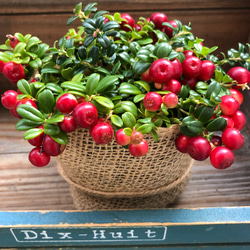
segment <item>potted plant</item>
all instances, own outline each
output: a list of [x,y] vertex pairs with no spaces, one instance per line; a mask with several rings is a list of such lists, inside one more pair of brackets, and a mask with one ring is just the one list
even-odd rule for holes
[[[197,38],[192,33],[191,24],[185,25],[178,20],[169,21],[165,13],[154,13],[148,18],[141,17],[137,23],[128,13],[116,13],[112,15],[105,11],[97,11],[96,3],[88,4],[83,8],[80,2],[73,10],[73,16],[67,21],[68,26],[77,19],[82,22],[78,28],[69,28],[64,37],[55,42],[52,47],[42,42],[37,36],[19,34],[7,35],[6,43],[0,46],[0,70],[11,83],[17,85],[17,91],[7,90],[1,97],[2,104],[17,118],[16,129],[24,132],[24,139],[34,146],[29,155],[29,160],[36,167],[45,167],[53,156],[58,156],[58,170],[71,185],[77,208],[87,208],[82,205],[87,199],[92,205],[86,207],[91,209],[98,201],[103,207],[112,208],[114,204],[122,204],[128,207],[138,207],[140,203],[147,207],[158,203],[163,207],[174,200],[187,183],[193,159],[200,161],[210,158],[211,165],[219,170],[230,167],[234,161],[234,150],[239,149],[245,141],[240,132],[246,123],[245,115],[238,109],[244,100],[241,90],[249,89],[250,73],[249,45],[239,44],[238,50],[232,49],[218,57],[212,54],[218,47],[207,48],[203,44],[203,39]],[[229,65],[230,69],[225,70],[223,65]]]

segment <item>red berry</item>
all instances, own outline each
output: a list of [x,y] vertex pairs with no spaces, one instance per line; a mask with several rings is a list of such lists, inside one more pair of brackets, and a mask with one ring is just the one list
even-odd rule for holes
[[10,45],[13,49],[14,49],[19,42],[19,41],[16,36],[9,35],[5,36],[9,39]]
[[6,63],[7,62],[2,61],[1,59],[0,61],[0,73],[3,73],[3,69]]
[[[242,67],[238,66],[237,66],[230,69],[227,74],[235,81],[238,83],[236,84],[249,84],[250,82],[250,72],[246,69]],[[239,86],[235,85],[234,88],[241,88],[241,86]]]
[[188,142],[190,138],[190,137],[187,136],[183,134],[180,134],[175,140],[175,145],[178,150],[183,153],[187,153],[187,148]]
[[[171,27],[165,26],[164,30],[168,37],[171,38],[173,37],[173,29]],[[171,24],[174,28],[176,28],[178,27],[177,23],[173,20],[172,20],[167,23]]]
[[118,145],[124,146],[129,144],[130,142],[130,136],[129,136],[125,134],[123,129],[119,129],[116,133],[116,141]]
[[239,103],[241,105],[243,101],[244,97],[243,99],[243,95],[239,90],[235,89],[229,89],[230,93],[231,91],[231,96],[235,98]]
[[162,98],[161,95],[155,92],[150,92],[146,94],[143,100],[143,103],[146,109],[153,112],[156,111],[158,111],[161,107],[162,102]]
[[222,145],[222,141],[221,137],[217,135],[213,135],[211,141],[211,142],[215,147],[220,146]]
[[37,147],[33,149],[32,149],[30,153],[29,154],[29,160],[34,166],[39,167],[43,167],[49,164],[50,160],[50,156],[48,155],[44,152],[43,153],[41,147]]
[[58,99],[56,103],[56,106],[58,110],[62,113],[67,114],[72,112],[74,108],[78,103],[78,102],[75,96],[69,93],[64,93],[66,94],[61,95]]
[[92,136],[92,137],[97,144],[105,144],[109,143],[112,139],[114,135],[114,132],[111,126],[112,125],[110,125],[106,123],[99,123],[94,126],[94,127],[91,134]]
[[121,18],[126,20],[127,21],[122,21],[121,25],[121,29],[125,31],[130,31],[130,29],[124,25],[128,25],[133,28],[135,26],[135,22],[133,18],[134,17],[132,17],[128,14],[127,13],[123,13],[122,15],[121,13]]
[[217,169],[225,169],[229,167],[233,164],[234,160],[234,156],[233,152],[229,149],[225,147],[221,146],[215,148],[211,151],[210,158],[211,165]]
[[6,78],[8,78],[11,83],[16,84],[20,79],[24,79],[25,77],[24,70],[21,64],[17,64],[11,61],[6,63],[3,69],[3,73]]
[[200,73],[202,68],[202,63],[200,59],[198,57],[194,56],[190,56],[190,57],[185,58],[182,63],[183,72],[184,76],[185,76],[189,78],[193,77],[197,77]]
[[235,98],[230,95],[225,95],[221,97],[220,110],[221,108],[222,114],[229,116],[233,115],[239,108],[239,103]]
[[201,66],[201,70],[198,76],[196,77],[200,80],[203,81],[207,81],[211,79],[214,73],[216,68],[213,62],[212,62],[208,60],[203,60]]
[[67,132],[65,133],[73,132],[77,127],[74,121],[73,116],[65,116],[63,121],[58,123],[58,125],[62,131]]
[[147,155],[148,149],[149,149],[148,144],[146,140],[142,140],[139,144],[135,144],[131,143],[129,145],[129,151],[132,156],[136,157],[140,157],[145,155],[146,153]]
[[8,90],[2,95],[1,100],[3,106],[8,109],[13,109],[18,101],[17,98],[18,93],[16,91],[12,90]]
[[195,53],[193,51],[189,50],[185,50],[184,52],[183,50],[183,54],[184,54],[186,58],[191,56],[195,56]]
[[191,89],[195,89],[197,82],[197,78],[195,77],[184,77],[181,82],[181,84],[186,85],[188,85]]
[[106,123],[110,125],[111,125],[107,119],[103,118],[98,118],[95,124],[89,128],[89,132],[92,137],[92,133],[93,129],[95,126],[96,125],[100,123]]
[[246,123],[246,118],[243,112],[239,111],[237,111],[230,117],[233,119],[234,123],[234,128],[239,129],[237,130],[242,130],[244,127]]
[[43,140],[43,151],[48,155],[53,156],[57,156],[61,154],[64,150],[66,147],[66,145],[60,144],[53,140],[49,135],[45,135],[44,139]]
[[225,130],[227,128],[233,128],[234,126],[234,121],[230,116],[222,115],[220,116],[222,117],[226,120],[227,124],[226,128],[223,129]]
[[244,142],[244,138],[241,134],[238,129],[232,128],[227,128],[222,134],[222,141],[225,146],[232,150],[236,150],[241,148],[243,146]]
[[194,136],[196,137],[192,137],[188,142],[187,149],[188,154],[194,159],[200,161],[202,161],[208,158],[210,154],[211,150],[211,146],[208,140],[200,136]]
[[168,60],[164,58],[162,58],[154,61],[151,65],[149,69],[149,73],[153,81],[159,83],[165,83],[172,79],[174,75],[174,67],[172,63]]
[[144,82],[145,81],[149,83],[153,82],[153,81],[149,73],[149,69],[146,70],[146,71],[141,74],[141,78]]
[[182,66],[180,62],[176,57],[175,59],[171,60],[171,62],[174,68],[174,72],[173,79],[180,80],[183,72]]
[[181,89],[181,87],[182,87],[180,82],[178,80],[172,79],[170,81],[162,85],[162,90],[165,91],[170,91],[176,94],[180,93]]
[[98,116],[98,112],[95,106],[91,103],[87,102],[82,102],[84,103],[81,103],[76,106],[75,107],[73,111],[73,116],[75,124],[80,127],[84,128],[88,128],[92,126],[97,122]]
[[161,24],[163,24],[163,22],[167,22],[168,20],[167,16],[163,13],[153,13],[150,18],[150,22],[151,20],[154,24],[156,29],[162,30],[165,27]]
[[131,142],[131,143],[136,144],[138,144],[142,142],[143,138],[143,134],[141,132],[137,131],[133,131],[130,138]]
[[170,108],[175,108],[178,104],[178,96],[174,93],[169,93],[165,95],[163,99],[163,102],[166,107],[172,109]]

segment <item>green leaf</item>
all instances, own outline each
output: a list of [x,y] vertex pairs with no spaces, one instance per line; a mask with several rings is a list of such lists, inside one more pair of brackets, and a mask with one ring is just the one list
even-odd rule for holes
[[129,101],[124,101],[121,103],[121,107],[126,111],[132,113],[136,118],[138,115],[138,109],[137,107],[133,102]]
[[20,42],[15,46],[14,51],[15,54],[20,53],[22,53],[24,50],[26,46],[26,43],[22,42]]
[[126,112],[122,114],[122,120],[125,125],[126,126],[130,128],[133,128],[136,124],[136,120],[135,116],[131,113],[130,112]]
[[148,92],[150,92],[150,86],[148,82],[144,81],[140,80],[142,81],[135,81],[134,83],[141,86],[142,87]]
[[59,94],[63,93],[63,90],[58,84],[54,83],[47,83],[46,86],[47,89],[51,90],[51,91]]
[[44,89],[38,96],[38,100],[39,108],[40,108],[42,112],[47,113],[51,113],[53,111],[55,104],[55,99],[53,94],[51,90],[47,89]]
[[42,63],[41,59],[40,58],[36,58],[35,60],[29,62],[29,64],[32,68],[39,69],[41,67]]
[[61,85],[61,87],[66,88],[64,89],[74,90],[82,92],[85,92],[86,90],[85,86],[82,86],[84,85],[80,82],[76,82],[66,81],[67,82],[63,82]]
[[220,117],[222,116],[218,117],[210,121],[206,127],[207,130],[211,132],[215,131],[219,131],[223,130],[226,126],[227,124],[226,120],[222,117]]
[[155,141],[156,143],[159,139],[159,138],[158,134],[155,130],[151,130],[151,134],[152,134]]
[[64,115],[60,113],[55,113],[57,114],[53,114],[50,118],[45,121],[47,124],[52,124],[62,122],[64,119]]
[[187,125],[188,130],[192,133],[196,135],[198,135],[203,132],[203,126],[202,122],[198,121],[194,121],[192,122],[188,124],[190,125]]
[[122,127],[123,126],[123,122],[121,118],[119,118],[121,117],[117,115],[112,115],[111,118],[112,125],[113,124],[118,127]]
[[59,134],[61,130],[60,129],[58,126],[59,125],[51,124],[44,124],[44,133],[51,136],[54,136]]
[[51,135],[51,138],[58,143],[64,145],[68,144],[69,140],[68,136],[65,132],[61,131],[56,135]]
[[210,100],[208,99],[210,99],[212,94],[214,93],[214,95],[218,95],[221,90],[221,87],[219,83],[215,81],[214,81],[210,83],[208,87],[206,95],[205,94],[206,99]]
[[123,128],[124,132],[127,136],[131,136],[133,132],[134,131],[130,128],[124,128],[124,130]]
[[196,136],[196,134],[191,132],[188,128],[187,126],[183,125],[181,126],[180,127],[180,132],[185,135],[191,137],[192,137]]
[[70,67],[69,68],[63,69],[61,72],[61,74],[65,79],[70,80],[72,77],[73,73],[73,69]]
[[91,74],[88,78],[86,85],[86,94],[90,96],[93,94],[98,84],[100,79],[100,75],[96,73],[92,73],[94,74]]
[[150,132],[151,132],[152,128],[153,127],[149,124],[144,124],[142,125],[135,130],[138,131],[142,133],[142,134],[146,134]]
[[130,62],[130,57],[127,52],[121,52],[120,54],[119,52],[119,57],[125,62],[129,64]]
[[28,50],[33,46],[39,44],[41,42],[39,38],[37,37],[31,37],[28,41],[26,46],[26,50]]
[[32,121],[38,122],[42,122],[46,119],[45,118],[41,112],[36,108],[30,105],[26,104],[21,104],[17,109],[18,114],[22,117],[28,119]]
[[133,65],[133,70],[138,74],[142,74],[144,72],[150,67],[151,63],[148,62],[136,61],[135,62]]
[[140,95],[136,95],[133,100],[134,103],[137,103],[143,100],[145,96],[145,94],[138,94]]
[[39,122],[32,121],[28,119],[24,119],[24,118],[20,120],[16,123],[15,128],[20,131],[24,131],[32,128],[35,128],[43,124],[43,121]]
[[198,120],[202,122],[205,122],[211,119],[214,113],[214,109],[211,107],[204,106],[202,110],[201,111],[198,116]]
[[43,129],[37,128],[33,128],[28,130],[24,133],[23,138],[26,140],[32,139],[38,136],[43,133]]
[[106,90],[111,86],[119,82],[117,81],[119,80],[117,76],[110,75],[112,76],[107,76],[102,79],[101,80],[98,84],[97,89],[96,87],[96,92],[98,93],[102,93]]
[[24,79],[22,79],[18,81],[17,86],[20,91],[24,94],[30,95],[30,96],[32,95],[32,91],[30,87],[30,84]]
[[119,89],[119,93],[126,94],[137,95],[142,93],[140,89],[134,85],[129,83],[124,82],[124,83],[121,84]]
[[114,103],[108,98],[101,96],[95,96],[93,99],[101,105],[109,109],[113,109],[114,107]]
[[60,73],[60,70],[52,67],[46,67],[41,69],[41,73],[53,73],[57,74]]

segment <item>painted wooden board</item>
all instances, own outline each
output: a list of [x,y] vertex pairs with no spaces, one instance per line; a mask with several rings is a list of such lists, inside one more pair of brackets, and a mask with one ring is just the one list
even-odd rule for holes
[[134,248],[155,249],[151,247],[159,247],[168,249],[177,248],[198,249],[203,246],[219,249],[219,248],[233,246],[233,249],[243,249],[250,246],[250,207],[230,208],[177,209],[142,210],[92,211],[78,212],[80,211],[57,211],[53,212],[49,211],[23,212],[0,212],[0,247],[16,247],[20,248],[35,247],[81,247],[81,249],[87,249],[90,247],[101,247],[101,249],[111,249],[111,247],[127,249]]

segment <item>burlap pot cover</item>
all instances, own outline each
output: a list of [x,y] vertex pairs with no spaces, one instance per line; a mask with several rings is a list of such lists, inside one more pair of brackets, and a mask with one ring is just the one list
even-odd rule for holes
[[65,180],[70,183],[73,198],[77,209],[101,209],[146,208],[162,208],[173,202],[189,181],[190,170],[193,160],[186,154],[180,153],[175,147],[174,140],[179,132],[179,125],[173,125],[169,128],[160,128],[158,132],[159,137],[159,141],[156,143],[151,135],[144,136],[149,145],[149,151],[145,156],[137,158],[130,155],[129,151],[118,145],[114,140],[110,143],[106,145],[99,145],[94,142],[87,129],[78,129],[69,135],[69,143],[63,153],[58,158],[58,170]]

